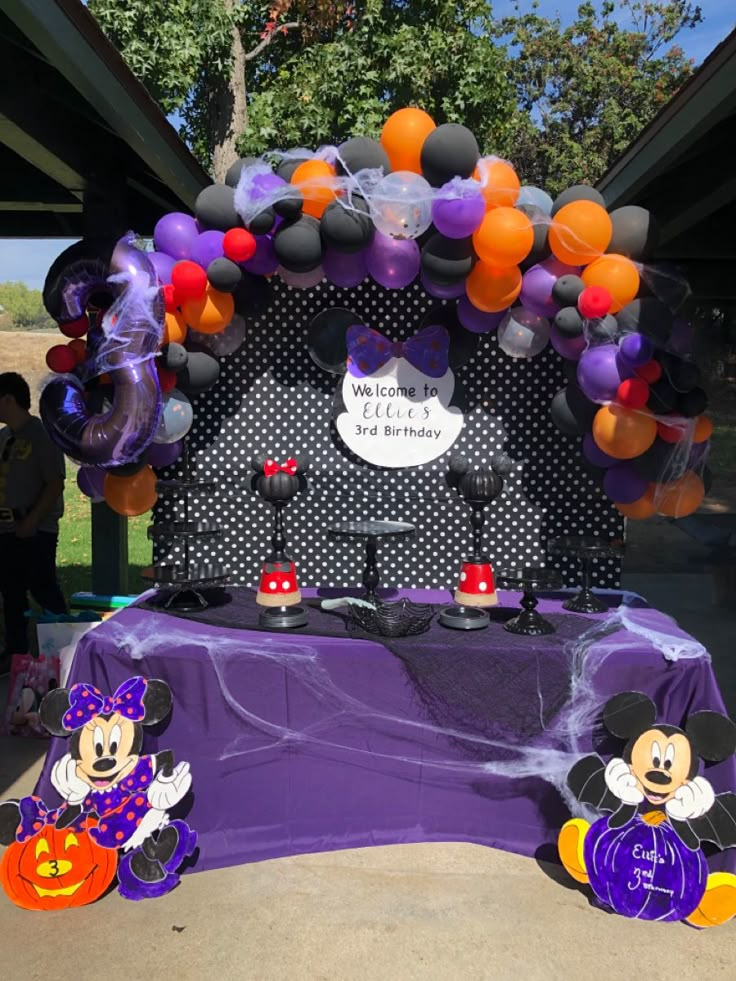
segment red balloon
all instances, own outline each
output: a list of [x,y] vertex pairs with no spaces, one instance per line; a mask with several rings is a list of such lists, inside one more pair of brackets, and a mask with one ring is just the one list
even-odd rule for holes
[[233,228],[226,232],[223,241],[223,247],[224,255],[232,261],[238,263],[247,261],[253,257],[256,251],[256,241],[254,236],[244,228]]
[[588,286],[583,290],[578,299],[578,309],[581,315],[587,319],[592,319],[601,318],[609,312],[612,304],[612,297],[608,290],[600,286]]
[[161,390],[165,393],[172,391],[176,387],[177,377],[175,372],[157,363],[157,369]]
[[46,364],[51,371],[58,373],[71,373],[77,365],[77,358],[74,352],[65,344],[52,346],[46,354]]
[[67,344],[67,348],[72,351],[75,357],[77,366],[86,360],[87,354],[87,347],[85,342],[78,338],[71,341]]
[[85,335],[89,328],[89,321],[87,316],[83,315],[77,319],[66,323],[59,324],[59,328],[62,334],[70,338],[79,338]]
[[173,284],[166,284],[162,287],[165,307],[166,312],[174,312],[177,308],[176,290]]
[[659,380],[662,375],[662,368],[659,362],[653,359],[643,365],[636,367],[635,370],[636,375],[647,383],[652,384]]
[[205,270],[197,264],[189,260],[181,260],[173,266],[171,277],[178,305],[187,300],[198,299],[203,296],[207,287],[207,276]]
[[621,382],[617,390],[616,401],[627,408],[636,409],[640,409],[645,407],[648,401],[650,394],[649,386],[643,379],[637,378],[628,378]]
[[668,443],[673,444],[680,442],[686,438],[687,434],[687,425],[668,425],[662,422],[658,422],[657,426],[659,438]]

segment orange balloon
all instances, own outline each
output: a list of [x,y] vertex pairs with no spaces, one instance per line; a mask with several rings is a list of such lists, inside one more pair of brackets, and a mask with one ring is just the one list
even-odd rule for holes
[[200,298],[184,302],[181,308],[184,319],[189,326],[198,332],[212,334],[221,332],[231,321],[234,315],[234,300],[231,294],[218,291],[208,285],[205,294]]
[[559,210],[553,219],[549,229],[549,245],[556,258],[569,265],[587,265],[603,254],[610,243],[613,229],[611,220],[605,208],[593,201],[581,200],[566,205]]
[[291,178],[291,184],[298,186],[304,199],[302,212],[319,220],[326,208],[337,197],[334,186],[335,169],[324,160],[312,159],[303,162],[294,171]]
[[623,516],[633,520],[643,520],[653,516],[656,512],[656,508],[654,502],[654,496],[655,484],[650,484],[644,495],[636,501],[627,504],[615,503],[615,507]]
[[420,157],[423,144],[429,134],[436,128],[436,124],[426,112],[417,108],[404,108],[393,113],[385,123],[380,136],[380,141],[389,159],[393,171],[410,171],[418,174],[422,173]]
[[713,431],[713,424],[710,418],[704,415],[700,415],[695,421],[695,426],[693,436],[694,443],[701,443],[706,441],[711,438]]
[[473,235],[473,245],[480,259],[494,266],[515,266],[524,260],[531,250],[534,240],[534,233],[530,219],[522,212],[510,207],[503,206],[491,209],[486,214],[480,226]]
[[582,273],[582,278],[586,286],[597,286],[605,288],[610,294],[613,300],[610,312],[615,314],[634,299],[639,291],[640,281],[639,274],[633,262],[624,256],[613,254],[605,254],[591,263]]
[[657,424],[651,413],[646,410],[634,410],[612,403],[600,408],[594,417],[592,433],[597,446],[607,454],[617,459],[632,459],[644,453],[653,443],[657,435]]
[[187,333],[187,325],[185,319],[178,310],[174,312],[167,312],[165,316],[162,345],[173,343],[183,344]]
[[110,473],[106,475],[104,485],[104,496],[107,503],[112,510],[121,515],[131,517],[140,515],[151,509],[157,500],[156,483],[157,478],[152,468],[147,465],[134,475],[123,477],[117,477]]
[[655,503],[659,513],[672,518],[681,518],[692,514],[700,505],[705,495],[703,480],[693,470],[688,470],[678,479],[672,482],[658,485],[655,494]]
[[520,189],[520,181],[512,165],[505,161],[498,158],[489,157],[480,159],[473,175],[474,179],[481,184],[481,191],[486,203],[486,208],[505,207],[510,207],[514,205],[518,197]]
[[516,299],[521,291],[522,275],[518,266],[497,267],[480,260],[474,267],[466,282],[466,293],[473,306],[485,312],[499,312],[510,306]]

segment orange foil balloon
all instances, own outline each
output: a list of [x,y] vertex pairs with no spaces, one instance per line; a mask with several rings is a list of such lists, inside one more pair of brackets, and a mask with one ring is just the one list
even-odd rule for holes
[[173,343],[183,344],[187,333],[187,325],[180,311],[168,312],[165,315],[163,337],[162,345]]
[[522,275],[518,266],[497,267],[480,260],[476,264],[466,282],[466,293],[473,306],[484,312],[499,312],[510,306],[516,299],[521,291]]
[[710,418],[704,415],[700,415],[695,421],[695,426],[693,436],[694,443],[701,443],[706,441],[711,438],[713,431],[713,424]]
[[659,485],[655,495],[655,501],[658,512],[666,516],[674,518],[683,518],[693,513],[700,505],[705,495],[703,481],[694,471],[688,470],[679,479],[669,483]]
[[632,459],[644,453],[653,443],[657,435],[657,424],[651,413],[643,409],[639,410],[628,409],[612,403],[599,409],[594,419],[592,433],[597,446],[607,454],[617,459]]
[[656,512],[656,508],[654,502],[654,492],[656,485],[651,484],[644,495],[636,501],[627,504],[615,503],[616,509],[625,517],[634,520],[643,520],[653,516]]
[[510,207],[514,205],[519,195],[520,189],[520,181],[512,165],[501,159],[489,157],[480,160],[473,175],[474,179],[481,184],[481,191],[487,208],[504,207]]
[[604,253],[611,240],[612,234],[612,222],[605,208],[593,201],[581,200],[573,202],[561,208],[552,221],[549,231],[549,245],[556,258],[569,265],[588,265]]
[[212,334],[221,332],[231,322],[234,315],[234,300],[231,294],[218,291],[208,285],[205,295],[201,298],[185,302],[181,308],[184,319],[188,325],[198,332]]
[[295,170],[291,178],[291,183],[299,188],[303,197],[303,212],[319,220],[326,208],[337,197],[334,186],[335,169],[324,160],[312,159],[303,162]]
[[427,137],[437,126],[427,113],[417,108],[404,108],[393,113],[385,123],[380,136],[380,141],[389,159],[393,171],[410,171],[418,174],[422,174],[420,158],[422,146]]
[[606,254],[595,260],[583,271],[582,278],[587,286],[596,286],[605,288],[610,294],[613,300],[610,312],[615,314],[634,299],[639,291],[640,281],[639,274],[633,262],[626,257],[614,254]]
[[117,513],[129,517],[138,516],[150,510],[157,501],[156,482],[156,475],[150,466],[146,465],[138,473],[124,477],[116,477],[109,473],[105,476],[104,489],[104,497],[110,508]]
[[534,233],[530,219],[522,212],[506,206],[491,209],[486,214],[480,226],[473,235],[473,245],[480,259],[494,266],[516,266],[525,259],[531,250],[534,239]]

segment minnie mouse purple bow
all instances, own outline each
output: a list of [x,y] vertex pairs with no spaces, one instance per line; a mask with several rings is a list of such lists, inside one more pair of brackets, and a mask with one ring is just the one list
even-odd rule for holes
[[[18,802],[18,806],[21,820],[16,831],[16,841],[25,842],[34,836],[44,827],[48,825],[54,825],[67,807],[66,803],[56,809],[49,809],[41,798],[34,796],[28,796],[23,798]],[[82,811],[79,816],[68,826],[75,829],[85,816]]]
[[448,368],[449,336],[445,328],[438,325],[428,326],[404,342],[392,342],[377,331],[363,325],[353,325],[348,328],[346,335],[348,358],[348,368],[351,374],[361,377],[374,374],[392,358],[403,358],[418,370],[429,377],[438,378],[444,376]]
[[123,683],[112,696],[103,696],[97,688],[87,684],[76,684],[71,687],[69,695],[70,707],[63,717],[62,724],[65,729],[72,731],[84,726],[98,716],[117,712],[125,718],[137,723],[145,717],[145,708],[143,698],[147,684],[146,678],[136,676]]

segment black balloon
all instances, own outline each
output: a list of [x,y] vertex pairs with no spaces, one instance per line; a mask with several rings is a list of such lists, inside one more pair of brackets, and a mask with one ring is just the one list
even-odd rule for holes
[[491,467],[495,473],[504,478],[509,476],[513,472],[514,463],[510,456],[504,453],[497,453],[490,459]]
[[605,342],[610,341],[614,341],[618,336],[620,332],[618,323],[615,317],[611,314],[607,314],[603,318],[599,318],[589,321],[588,326],[589,335],[592,340]]
[[677,403],[677,394],[666,379],[662,378],[650,385],[650,395],[646,405],[654,414],[665,414],[673,410]]
[[255,157],[247,157],[237,160],[228,170],[225,179],[225,184],[234,189],[238,184],[242,170],[257,164],[263,164],[263,161]]
[[622,308],[616,315],[621,331],[625,333],[636,332],[642,333],[656,343],[661,345],[666,342],[671,332],[673,320],[672,315],[667,306],[655,297],[642,297],[634,300]]
[[645,209],[635,205],[629,205],[617,209],[610,213],[613,229],[612,239],[607,249],[609,253],[623,255],[635,261],[643,261],[651,256],[656,247],[659,235],[659,230],[656,222],[651,213]]
[[704,485],[705,495],[709,494],[711,490],[713,482],[713,476],[712,472],[708,466],[704,466],[702,470],[701,477]]
[[631,460],[630,463],[643,478],[652,482],[676,480],[683,475],[687,468],[688,453],[677,444],[671,444],[657,437],[651,447],[641,455]]
[[353,325],[361,325],[363,322],[361,317],[347,309],[334,307],[326,309],[316,316],[309,325],[307,337],[307,345],[310,356],[320,368],[339,374],[345,370],[347,357],[346,334],[348,328]]
[[573,202],[585,200],[594,202],[605,208],[605,201],[602,195],[593,187],[586,185],[574,185],[561,193],[554,201],[551,212],[551,216],[554,216],[562,207]]
[[171,371],[178,372],[186,366],[188,358],[188,353],[186,348],[182,345],[175,342],[171,342],[163,348],[161,353],[164,361],[164,366]]
[[354,195],[352,201],[353,210],[345,208],[339,201],[332,202],[324,211],[320,224],[320,228],[325,244],[342,253],[355,253],[368,246],[374,235],[374,227],[368,213],[368,207],[364,199]]
[[679,395],[676,402],[677,411],[686,417],[693,418],[702,414],[708,408],[708,398],[706,392],[701,388],[697,387],[685,393]]
[[242,281],[243,273],[239,265],[226,258],[222,257],[214,260],[209,264],[206,271],[209,282],[216,290],[228,293],[235,293]]
[[273,204],[273,209],[276,214],[287,220],[294,220],[301,214],[303,206],[303,197],[298,188],[290,186],[287,192]]
[[190,351],[187,364],[177,375],[177,387],[186,394],[191,395],[200,394],[212,388],[219,378],[220,368],[218,360],[206,353],[198,351]]
[[585,283],[580,277],[570,274],[558,278],[552,289],[552,296],[555,301],[563,307],[576,306],[579,297],[585,288]]
[[582,425],[571,408],[569,396],[570,385],[557,393],[553,398],[550,407],[550,412],[553,423],[561,432],[571,436],[581,436],[588,430]]
[[105,468],[106,472],[116,477],[125,477],[132,476],[142,470],[147,464],[148,455],[149,451],[147,449],[137,460],[118,466]]
[[430,281],[440,286],[449,286],[463,281],[470,274],[476,258],[471,237],[460,239],[451,239],[436,232],[422,249],[421,256],[422,270]]
[[424,142],[421,151],[421,165],[423,176],[433,187],[440,187],[456,176],[467,178],[471,176],[478,162],[480,154],[476,139],[472,132],[462,125],[454,123],[447,123],[439,126],[431,132]]
[[[448,355],[449,367],[453,369],[460,368],[474,357],[480,344],[481,335],[469,331],[464,328],[458,319],[455,304],[433,306],[421,319],[417,329],[435,325],[444,326],[449,336],[449,350]],[[453,403],[458,404],[454,398]]]
[[349,139],[338,147],[339,157],[336,161],[336,169],[338,174],[345,174],[348,170],[352,175],[363,169],[377,169],[382,168],[385,175],[391,172],[390,162],[388,156],[380,143],[368,137],[359,136]]
[[235,309],[238,314],[245,317],[256,316],[269,308],[271,301],[272,288],[268,279],[262,276],[258,276],[243,272],[241,284],[234,295]]
[[323,253],[322,240],[320,234],[319,222],[310,216],[302,215],[295,221],[283,224],[276,233],[273,240],[274,249],[281,264],[285,269],[297,273],[302,273],[314,270],[321,264]]
[[268,234],[273,228],[275,221],[275,209],[272,207],[266,207],[255,215],[247,224],[247,229],[254,235],[261,235]]
[[692,361],[684,360],[673,355],[662,355],[659,359],[671,385],[679,393],[686,393],[699,386],[701,381],[701,373],[697,365]]
[[194,210],[196,219],[204,229],[212,229],[226,231],[235,227],[242,227],[242,221],[234,206],[234,189],[223,184],[213,184],[204,189],[197,197]]
[[278,165],[276,169],[276,174],[288,183],[291,179],[292,175],[299,165],[309,159],[309,156],[299,156],[304,150],[293,149],[287,152],[294,155],[283,159]]
[[551,256],[551,250],[548,242],[549,218],[542,209],[536,206],[530,205],[518,205],[516,209],[527,215],[531,219],[534,237],[532,247],[528,255],[519,265],[523,272]]
[[571,338],[578,337],[583,333],[584,327],[583,319],[576,306],[566,306],[557,312],[554,318],[554,323],[558,330],[563,336]]

